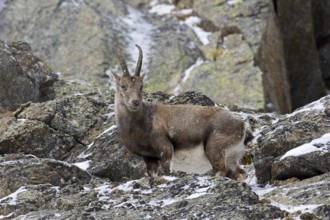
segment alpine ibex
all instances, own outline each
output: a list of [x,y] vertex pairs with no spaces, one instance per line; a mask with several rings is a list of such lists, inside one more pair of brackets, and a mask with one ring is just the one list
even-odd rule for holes
[[219,175],[241,180],[245,174],[244,170],[240,168],[239,163],[245,151],[245,143],[250,136],[250,133],[243,121],[234,116],[224,109],[216,107],[188,105],[166,105],[150,103],[142,101],[142,97],[143,81],[144,75],[140,75],[143,55],[141,47],[136,45],[139,51],[139,55],[134,76],[130,76],[124,57],[120,54],[116,54],[123,72],[123,76],[113,73],[116,80],[115,111],[116,122],[119,134],[123,143],[128,150],[142,157],[146,163],[148,175],[152,178],[156,176],[160,164],[166,174],[170,173],[171,159],[175,151],[186,150],[191,149],[202,143],[205,154],[211,165],[214,175]]

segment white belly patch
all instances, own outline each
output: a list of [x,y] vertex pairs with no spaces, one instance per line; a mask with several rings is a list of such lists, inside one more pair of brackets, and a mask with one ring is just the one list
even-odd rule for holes
[[212,168],[210,163],[205,154],[202,143],[193,148],[182,150],[176,150],[173,155],[171,163],[171,170],[180,171],[182,171],[188,173],[203,174],[211,170]]

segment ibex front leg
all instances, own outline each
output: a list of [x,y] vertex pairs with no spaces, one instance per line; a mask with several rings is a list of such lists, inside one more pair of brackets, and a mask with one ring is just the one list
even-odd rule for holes
[[153,179],[153,178],[157,177],[157,171],[159,166],[158,162],[159,164],[159,159],[154,157],[143,157],[144,160],[146,164],[147,169],[147,173],[149,177]]
[[159,137],[153,140],[153,147],[156,149],[159,154],[159,160],[160,164],[164,171],[165,175],[168,175],[170,172],[171,161],[173,152],[173,146],[171,142],[165,137]]

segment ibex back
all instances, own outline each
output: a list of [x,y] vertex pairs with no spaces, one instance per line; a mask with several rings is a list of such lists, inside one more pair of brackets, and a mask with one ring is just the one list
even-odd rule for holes
[[166,174],[170,173],[171,159],[175,151],[180,150],[193,148],[199,144],[203,144],[204,152],[212,167],[214,175],[226,176],[235,179],[242,180],[245,173],[239,166],[239,162],[245,151],[244,143],[249,135],[244,122],[240,119],[234,116],[222,108],[190,105],[166,105],[150,103],[142,101],[143,80],[144,76],[140,76],[142,61],[142,50],[140,46],[136,45],[139,51],[139,56],[135,73],[133,76],[130,75],[125,61],[122,55],[117,55],[120,64],[123,71],[123,76],[113,73],[116,80],[115,113],[117,126],[121,140],[127,149],[143,158],[147,166],[147,172],[150,177],[156,176],[160,164]]

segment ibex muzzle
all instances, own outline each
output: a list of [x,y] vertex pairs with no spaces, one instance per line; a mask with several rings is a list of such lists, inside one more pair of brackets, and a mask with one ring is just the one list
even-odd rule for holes
[[[212,167],[214,175],[220,175],[242,180],[245,173],[239,166],[239,162],[244,154],[245,150],[244,142],[251,137],[250,133],[243,121],[222,108],[214,107],[186,105],[166,105],[142,102],[143,76],[140,76],[142,61],[142,49],[136,45],[139,50],[139,56],[134,76],[130,76],[126,63],[122,55],[118,55],[119,62],[123,71],[123,76],[113,73],[116,80],[115,113],[117,126],[119,134],[123,143],[127,149],[143,158],[146,163],[148,175],[154,177],[157,173],[160,164],[166,174],[170,172],[172,156],[176,152],[193,149],[202,144],[204,153]],[[199,164],[198,160],[191,163]]]

